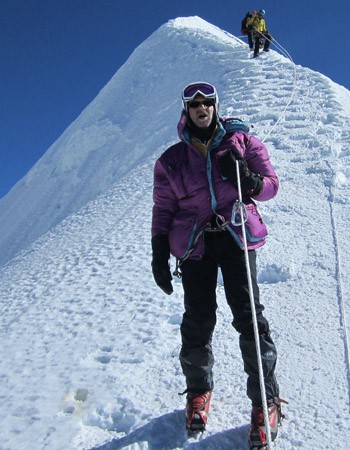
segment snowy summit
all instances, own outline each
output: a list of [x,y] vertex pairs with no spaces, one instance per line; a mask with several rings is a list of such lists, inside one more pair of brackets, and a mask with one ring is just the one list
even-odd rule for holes
[[281,53],[281,46],[254,61],[245,42],[195,16],[169,21],[140,45],[105,87],[21,181],[0,202],[0,233],[1,365],[0,448],[4,450],[66,450],[70,449],[119,450],[228,449],[246,450],[250,416],[237,333],[230,325],[231,317],[219,278],[218,295],[218,322],[213,339],[215,385],[207,431],[197,443],[187,439],[185,432],[184,398],[178,395],[185,387],[178,361],[183,304],[181,283],[176,283],[171,298],[158,289],[151,276],[150,226],[154,161],[167,147],[177,141],[176,125],[181,113],[181,90],[187,83],[204,79],[218,87],[221,116],[239,117],[252,125],[251,133],[264,141],[282,185],[276,199],[258,206],[270,231],[267,244],[257,253],[261,294],[279,353],[277,372],[282,397],[290,402],[283,410],[287,416],[274,447],[281,450],[348,449],[350,444],[350,377],[349,354],[350,311],[350,168],[350,92],[319,73],[296,65]]

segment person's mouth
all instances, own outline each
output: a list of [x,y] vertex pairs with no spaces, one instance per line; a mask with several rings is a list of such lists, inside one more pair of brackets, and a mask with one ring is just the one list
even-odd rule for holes
[[208,117],[208,115],[204,113],[199,113],[197,117],[198,117],[199,120],[206,120]]

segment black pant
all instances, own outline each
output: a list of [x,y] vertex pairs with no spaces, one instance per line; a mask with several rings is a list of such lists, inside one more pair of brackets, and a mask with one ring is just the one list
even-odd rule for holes
[[[213,233],[209,232],[205,233],[205,254],[202,260],[186,260],[181,267],[185,310],[181,326],[182,346],[180,357],[181,366],[186,379],[188,391],[197,392],[212,390],[214,386],[212,370],[214,363],[211,345],[212,337],[216,322],[216,292],[218,269],[219,265],[222,273],[226,298],[233,315],[233,325],[240,334],[240,347],[244,363],[244,369],[248,375],[247,394],[254,404],[261,404],[261,399],[258,370],[246,267],[244,253],[237,245],[227,231]],[[249,257],[255,305],[256,309],[267,398],[278,396],[278,387],[274,374],[277,356],[276,349],[269,333],[269,326],[261,311],[265,310],[259,299],[259,290],[256,278],[256,255],[254,251],[249,251]]]
[[262,39],[264,41],[263,46],[263,50],[265,51],[269,50],[269,48],[271,41],[271,36],[269,33],[265,32],[263,33],[256,33],[255,36],[255,41],[254,54],[259,54],[260,43],[260,39]]
[[254,33],[253,31],[249,31],[247,35],[248,39],[248,44],[251,50],[252,48],[253,50],[254,44]]

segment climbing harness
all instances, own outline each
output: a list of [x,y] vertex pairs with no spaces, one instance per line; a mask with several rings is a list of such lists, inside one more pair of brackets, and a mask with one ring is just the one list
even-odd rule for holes
[[175,269],[173,273],[177,278],[181,278],[182,274],[180,269],[183,262],[188,259],[195,248],[200,238],[204,232],[221,232],[226,230],[230,220],[225,220],[225,218],[215,212],[214,218],[216,219],[214,221],[212,220],[209,222],[207,224],[197,235],[189,249],[186,252],[182,258],[176,258],[176,264]]

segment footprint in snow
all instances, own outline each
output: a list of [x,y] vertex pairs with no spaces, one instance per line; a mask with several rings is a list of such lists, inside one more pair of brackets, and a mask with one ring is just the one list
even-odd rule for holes
[[280,267],[275,264],[271,264],[266,266],[267,267],[262,268],[258,278],[259,283],[271,284],[288,281],[292,277],[289,269],[285,267]]

